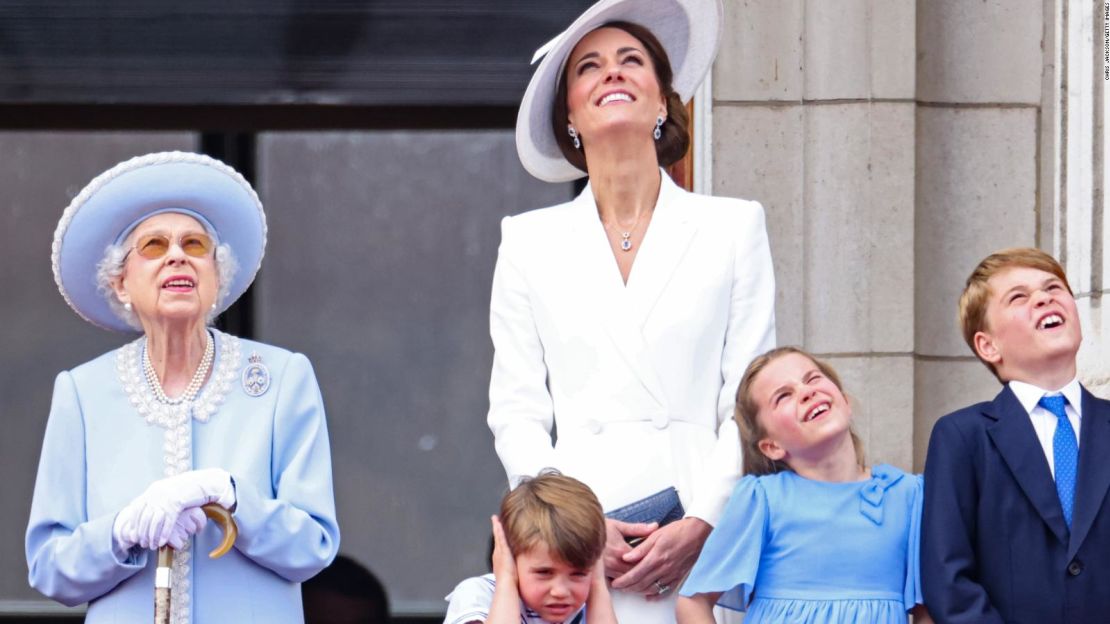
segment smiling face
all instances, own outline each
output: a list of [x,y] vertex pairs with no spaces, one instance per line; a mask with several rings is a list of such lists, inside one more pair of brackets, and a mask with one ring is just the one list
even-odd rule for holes
[[566,73],[568,120],[582,138],[584,144],[602,141],[618,132],[633,132],[649,142],[658,116],[666,117],[667,108],[651,58],[640,40],[620,28],[604,27],[591,32],[581,39],[568,58]]
[[535,611],[545,620],[556,623],[563,622],[572,617],[585,602],[588,596],[591,582],[591,570],[574,567],[555,556],[547,546],[541,542],[521,554],[516,555],[518,586],[521,599],[527,607]]
[[1075,358],[1082,336],[1075,300],[1065,283],[1057,275],[1035,268],[1020,266],[1000,271],[988,280],[989,294],[985,317],[985,329],[974,334],[974,346],[978,356],[993,365],[1002,381],[1019,380],[1050,389],[1058,388],[1075,377]]
[[758,443],[759,450],[770,459],[790,463],[793,458],[813,459],[829,448],[835,448],[850,437],[851,409],[842,391],[810,358],[798,353],[786,353],[767,364],[751,384],[751,393],[758,411],[757,417],[765,435]]
[[[114,286],[118,298],[124,303],[130,303],[144,328],[151,323],[176,320],[201,322],[215,301],[219,290],[218,276],[213,249],[200,257],[186,254],[180,243],[191,235],[207,236],[201,224],[195,218],[179,213],[163,213],[151,217],[139,224],[125,240],[124,246],[131,249],[126,258],[123,274]],[[143,256],[136,247],[146,236],[161,235],[171,241],[168,251],[162,257],[151,259]]]

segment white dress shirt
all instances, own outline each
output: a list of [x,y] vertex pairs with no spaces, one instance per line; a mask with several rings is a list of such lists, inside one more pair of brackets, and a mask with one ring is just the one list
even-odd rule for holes
[[1076,436],[1077,448],[1079,448],[1081,417],[1081,385],[1076,378],[1061,388],[1056,390],[1046,390],[1027,383],[1016,381],[1009,382],[1009,386],[1030,417],[1034,430],[1044,452],[1053,478],[1055,478],[1053,440],[1056,430],[1058,417],[1037,403],[1045,395],[1063,395],[1066,400],[1065,411]]

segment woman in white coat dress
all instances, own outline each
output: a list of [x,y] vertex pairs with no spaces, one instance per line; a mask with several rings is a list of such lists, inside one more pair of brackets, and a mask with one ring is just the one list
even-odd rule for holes
[[[133,158],[98,176],[66,207],[55,234],[52,257],[55,279],[64,298],[82,318],[104,329],[133,333],[126,345],[58,375],[44,438],[25,543],[30,585],[66,606],[89,602],[86,623],[152,621],[157,560],[152,551],[168,543],[177,551],[169,577],[172,588],[171,620],[176,624],[219,622],[302,623],[300,582],[316,574],[334,558],[340,541],[333,500],[329,444],[322,399],[311,365],[303,355],[222,333],[208,325],[248,288],[260,266],[266,241],[265,215],[256,194],[243,177],[223,163],[201,155],[170,151]],[[217,526],[206,523],[200,505],[214,502],[232,511],[240,532],[232,552],[214,561],[204,555],[222,536]]]
[[[571,27],[537,53],[544,56],[524,96],[517,123],[516,142],[524,166],[541,180],[565,181],[589,175],[587,188],[571,202],[504,219],[491,303],[491,333],[495,348],[488,421],[511,484],[550,465],[591,485],[607,513],[673,486],[685,511],[684,518],[661,527],[609,520],[609,538],[604,556],[619,621],[640,624],[674,621],[673,590],[690,569],[740,474],[740,444],[732,416],[736,386],[748,361],[774,345],[774,280],[762,209],[758,203],[690,194],[674,184],[660,168],[681,159],[689,144],[684,104],[709,69],[717,47],[722,9],[719,0],[603,0],[586,11]],[[645,538],[633,548],[625,540]]]

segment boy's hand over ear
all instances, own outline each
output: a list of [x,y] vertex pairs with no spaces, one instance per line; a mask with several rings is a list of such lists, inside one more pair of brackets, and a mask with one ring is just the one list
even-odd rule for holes
[[604,563],[604,558],[599,558],[592,569],[591,586],[586,608],[590,624],[619,624],[612,606],[611,598],[608,588]]
[[491,516],[492,531],[494,540],[494,547],[491,562],[496,584],[489,614],[485,620],[486,624],[514,624],[519,621],[520,598],[515,559],[510,549],[504,534],[503,528],[497,516]]
[[515,559],[505,537],[503,528],[497,516],[491,516],[494,545],[491,562],[492,569],[498,586],[504,583],[510,583],[515,587],[517,583],[517,572]]

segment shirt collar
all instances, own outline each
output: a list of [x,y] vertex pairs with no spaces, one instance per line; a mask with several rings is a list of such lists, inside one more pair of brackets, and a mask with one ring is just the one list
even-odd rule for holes
[[1042,396],[1046,394],[1062,394],[1075,412],[1077,416],[1081,417],[1081,400],[1082,392],[1078,377],[1074,379],[1063,387],[1054,391],[1040,388],[1031,384],[1015,380],[1009,382],[1009,386],[1027,413],[1031,414]]
[[[527,606],[521,601],[521,607],[522,621],[526,621],[530,624],[552,624],[547,620],[542,618],[539,613]],[[579,621],[579,615],[585,610],[586,606],[584,603],[578,610],[564,621],[564,624],[571,624]]]

